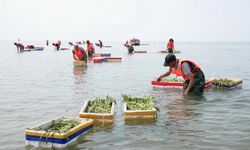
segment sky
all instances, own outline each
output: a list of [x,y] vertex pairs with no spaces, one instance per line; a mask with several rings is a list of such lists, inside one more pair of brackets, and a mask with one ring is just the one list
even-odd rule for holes
[[88,40],[119,41],[125,41],[133,37],[141,39],[143,41],[167,41],[170,37],[177,41],[250,41],[250,0],[0,0],[0,40],[16,40],[19,38],[23,40]]

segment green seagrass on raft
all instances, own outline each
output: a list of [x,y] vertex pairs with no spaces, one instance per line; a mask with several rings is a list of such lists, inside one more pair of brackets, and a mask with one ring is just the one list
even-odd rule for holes
[[112,103],[115,102],[114,98],[110,97],[111,96],[107,96],[104,98],[96,98],[92,101],[89,101],[86,111],[88,113],[111,113],[111,111]]
[[126,103],[127,107],[127,110],[152,110],[157,109],[157,108],[153,100],[153,97],[151,96],[137,97],[133,97],[129,95],[122,95],[123,99],[123,102]]

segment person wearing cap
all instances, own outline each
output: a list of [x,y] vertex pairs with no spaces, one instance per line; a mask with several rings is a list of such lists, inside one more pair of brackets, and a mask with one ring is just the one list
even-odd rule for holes
[[185,96],[189,94],[194,95],[200,95],[203,93],[204,89],[205,81],[205,77],[202,71],[199,66],[195,62],[191,60],[187,60],[178,58],[176,58],[174,54],[169,54],[165,57],[165,61],[163,65],[166,67],[166,66],[170,67],[169,71],[163,74],[158,77],[157,81],[161,81],[162,78],[167,76],[171,74],[175,74],[177,76],[182,76],[185,80],[184,84],[183,85],[183,95]]
[[85,51],[82,47],[80,47],[77,45],[75,45],[74,48],[73,52],[72,50],[73,56],[73,57],[75,60],[79,60],[87,62],[87,55]]

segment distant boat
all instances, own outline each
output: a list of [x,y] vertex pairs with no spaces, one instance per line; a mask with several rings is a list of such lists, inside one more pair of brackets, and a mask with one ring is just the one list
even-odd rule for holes
[[140,40],[138,39],[132,38],[134,39],[129,40],[130,44],[134,46],[139,46],[140,44]]

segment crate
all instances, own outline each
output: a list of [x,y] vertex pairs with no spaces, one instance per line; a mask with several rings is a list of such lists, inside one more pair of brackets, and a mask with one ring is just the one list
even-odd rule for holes
[[[91,129],[93,128],[93,119],[85,119],[73,117],[61,117],[54,120],[49,121],[40,125],[36,127],[31,128],[27,128],[25,132],[26,140],[26,145],[31,145],[37,147],[49,147],[47,148],[55,147],[60,148],[64,147],[68,145],[74,141],[81,135],[86,133]],[[40,131],[38,130],[44,130],[49,128],[55,121],[59,121],[60,120],[74,120],[79,122],[80,124],[71,129],[66,133],[54,133],[50,132]]]
[[112,125],[114,121],[115,115],[115,102],[113,102],[111,108],[111,112],[109,113],[87,113],[86,110],[88,105],[90,101],[88,100],[83,106],[80,112],[79,113],[79,117],[82,118],[89,118],[94,119],[94,124],[97,125]]
[[155,108],[152,110],[129,110],[127,109],[127,105],[128,104],[124,103],[124,111],[123,116],[124,114],[124,120],[127,121],[149,121],[156,120],[157,116],[157,110]]
[[84,66],[88,64],[84,61],[81,61],[77,60],[73,62],[75,66]]

